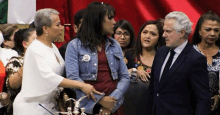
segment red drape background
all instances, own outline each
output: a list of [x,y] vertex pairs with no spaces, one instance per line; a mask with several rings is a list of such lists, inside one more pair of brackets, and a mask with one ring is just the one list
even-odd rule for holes
[[[213,11],[219,15],[220,15],[220,0],[95,0],[96,1],[104,2],[109,4],[113,6],[115,8],[116,12],[115,20],[117,21],[121,19],[124,19],[129,21],[133,26],[136,34],[138,33],[139,29],[144,22],[148,20],[154,20],[160,18],[164,18],[167,13],[174,11],[181,11],[185,13],[186,13],[193,23],[193,29],[194,29],[197,22],[197,21],[201,15],[202,14],[210,10]],[[73,16],[77,11],[81,9],[86,8],[86,6],[94,0],[42,0],[37,0],[37,10],[43,8],[49,8],[47,7],[53,8],[59,11],[60,13],[61,22],[64,24],[73,24]],[[59,47],[67,41],[72,37],[74,36],[73,27],[73,25],[69,26],[65,26],[65,42],[61,43],[56,43],[57,47]]]

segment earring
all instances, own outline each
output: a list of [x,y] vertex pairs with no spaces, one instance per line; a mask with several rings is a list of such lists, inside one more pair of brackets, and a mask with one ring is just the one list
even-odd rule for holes
[[201,35],[199,33],[199,38],[201,38]]

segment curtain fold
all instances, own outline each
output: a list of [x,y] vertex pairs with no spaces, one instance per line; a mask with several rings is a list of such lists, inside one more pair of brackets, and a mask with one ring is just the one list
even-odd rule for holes
[[[198,0],[146,0],[37,0],[37,9],[42,8],[49,7],[57,9],[60,13],[61,21],[64,24],[69,23],[73,24],[73,17],[75,13],[81,9],[86,8],[87,5],[93,1],[105,2],[111,5],[115,8],[116,12],[115,20],[117,21],[121,19],[124,19],[130,22],[134,28],[136,34],[136,36],[138,32],[140,27],[148,20],[155,20],[159,18],[164,18],[169,12],[176,11],[181,11],[188,15],[188,16],[191,20],[193,23],[193,31],[195,27],[197,22],[197,21],[201,15],[202,14],[210,10],[211,10],[220,15],[220,0],[202,0],[204,1]],[[66,27],[65,28],[65,41],[67,41],[72,37],[75,35],[73,31],[73,25]],[[56,44],[59,48],[63,43],[56,43]]]

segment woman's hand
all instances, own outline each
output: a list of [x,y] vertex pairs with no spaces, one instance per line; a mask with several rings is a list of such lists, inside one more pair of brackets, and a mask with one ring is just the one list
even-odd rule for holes
[[108,96],[104,96],[99,102],[103,107],[109,109],[111,112],[116,106],[117,101],[116,98]]
[[100,92],[95,89],[92,85],[88,84],[84,84],[81,88],[81,89],[87,96],[89,100],[91,96],[93,100],[96,101],[95,96],[92,94],[95,93],[101,95],[102,95],[104,94]]
[[219,102],[219,96],[218,95],[214,95],[214,96],[210,98],[214,100],[214,103],[215,104],[211,105],[211,111],[215,110],[218,106]]
[[[137,70],[137,74],[138,76],[142,81],[146,82],[150,81],[147,79],[150,78],[150,76],[146,71],[142,70]],[[147,78],[147,77],[148,77],[149,78]]]
[[109,109],[102,107],[99,112],[99,115],[110,115],[111,113],[111,111]]

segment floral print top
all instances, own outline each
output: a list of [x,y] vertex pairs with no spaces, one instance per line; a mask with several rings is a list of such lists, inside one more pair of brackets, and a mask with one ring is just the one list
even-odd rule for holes
[[137,68],[137,70],[143,70],[150,74],[151,72],[151,67],[142,63],[140,59],[140,58],[141,57],[135,59],[135,68]]
[[[207,62],[207,67],[209,79],[209,86],[211,93],[212,96],[220,94],[219,93],[219,79],[220,63],[220,49],[217,54],[212,57],[213,58],[212,63],[212,65],[209,65]],[[198,45],[194,45],[194,48],[203,55],[205,55],[199,50]]]
[[24,57],[20,56],[15,56],[17,57],[12,57],[7,64],[5,68],[6,72],[6,82],[7,92],[10,96],[10,100],[9,104],[7,108],[7,113],[8,115],[12,115],[13,112],[12,109],[13,108],[12,105],[15,98],[20,91],[21,89],[21,87],[20,87],[17,89],[12,89],[9,84],[9,79],[11,75],[15,73],[22,67],[23,67]]

